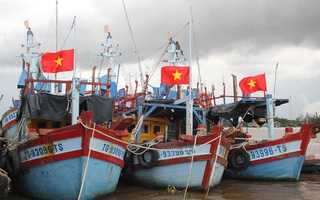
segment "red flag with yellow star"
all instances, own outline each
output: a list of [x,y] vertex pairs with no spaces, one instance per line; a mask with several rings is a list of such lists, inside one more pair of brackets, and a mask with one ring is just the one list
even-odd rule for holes
[[74,49],[69,49],[71,50],[64,50],[54,53],[52,53],[48,52],[43,55],[42,56],[42,68],[45,73],[54,73],[67,71],[71,71],[73,70],[74,56]]
[[249,94],[258,91],[267,91],[266,81],[265,76],[265,74],[261,74],[259,75],[248,77],[243,78],[239,83],[239,86],[242,91],[243,94]]
[[168,84],[172,85],[179,84],[189,84],[189,66],[163,66],[161,70],[161,83],[164,84]]

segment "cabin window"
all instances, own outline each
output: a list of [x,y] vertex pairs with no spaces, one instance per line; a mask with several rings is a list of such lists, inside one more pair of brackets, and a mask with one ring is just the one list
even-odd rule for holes
[[147,124],[143,124],[141,127],[141,133],[149,133],[149,125]]
[[60,128],[60,122],[54,121],[56,122],[52,122],[52,128]]
[[37,128],[46,128],[46,122],[38,122],[37,124]]
[[157,134],[155,133],[160,132],[160,126],[154,126],[154,134]]

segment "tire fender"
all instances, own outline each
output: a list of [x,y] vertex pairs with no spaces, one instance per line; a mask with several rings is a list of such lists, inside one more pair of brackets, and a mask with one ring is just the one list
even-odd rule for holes
[[157,165],[158,161],[158,152],[155,150],[150,150],[144,151],[146,150],[143,148],[140,149],[145,152],[137,156],[139,163],[142,167],[147,168],[151,168]]
[[15,148],[16,149],[8,150],[6,161],[6,165],[8,173],[11,177],[16,176],[17,176],[20,170],[20,160],[18,150]]
[[228,158],[228,169],[233,170],[240,171],[244,170],[248,168],[250,164],[250,157],[248,153],[246,152],[244,148],[239,148],[241,149],[236,149],[233,151],[231,153]]

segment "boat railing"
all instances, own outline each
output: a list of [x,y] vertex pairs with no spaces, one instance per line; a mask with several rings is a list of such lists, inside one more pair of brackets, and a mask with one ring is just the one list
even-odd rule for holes
[[[43,90],[43,88],[46,88],[45,84],[58,84],[59,86],[59,92],[62,92],[63,88],[66,95],[70,90],[71,92],[72,80],[51,80],[31,79],[25,79],[26,86],[25,89],[24,93],[46,92],[48,92]],[[103,91],[99,91],[101,96],[108,93],[110,87],[110,83],[95,82],[89,81],[85,81],[81,80],[83,81],[79,81],[79,88],[80,94],[84,95],[87,94],[96,94],[96,90],[94,88],[97,86],[101,86],[99,87],[105,86],[107,90]],[[92,90],[91,91],[85,90],[86,86],[89,86],[87,85],[92,86]],[[42,83],[41,86],[36,88],[37,83]]]

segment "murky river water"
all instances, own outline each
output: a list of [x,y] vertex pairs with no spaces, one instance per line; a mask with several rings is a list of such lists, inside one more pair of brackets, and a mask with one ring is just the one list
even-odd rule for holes
[[[184,191],[179,191],[173,194],[168,194],[163,190],[156,190],[119,184],[115,192],[109,195],[99,198],[99,200],[150,200],[148,199],[157,200],[179,200],[183,199],[196,200],[206,200],[204,199],[215,200],[276,200],[281,199],[288,200],[286,199],[295,200],[320,200],[320,174],[310,174],[302,173],[299,181],[295,182],[283,181],[279,182],[257,181],[243,181],[226,179],[222,179],[220,185],[210,190],[207,197],[205,192],[187,191],[186,197]],[[16,200],[31,200],[17,193],[12,193],[9,199]],[[319,134],[317,139],[313,140],[314,144],[319,144],[320,136]],[[267,137],[267,135],[259,135],[259,137]],[[276,138],[281,136],[277,133],[276,133]],[[258,135],[253,134],[253,136],[258,137]],[[316,148],[317,152],[320,148]]]
[[[301,174],[300,180],[296,182],[274,182],[252,181],[242,181],[226,179],[222,180],[220,185],[214,188],[209,191],[207,199],[211,200],[275,200],[279,199],[302,200],[320,200],[320,174]],[[179,191],[173,194],[168,194],[163,190],[156,190],[120,184],[114,193],[98,198],[101,200],[147,200],[151,199],[154,200],[179,200],[183,199],[196,200],[206,200],[206,192],[188,191],[186,197],[184,191]],[[17,193],[11,194],[10,199],[17,200],[29,200],[29,199]]]

